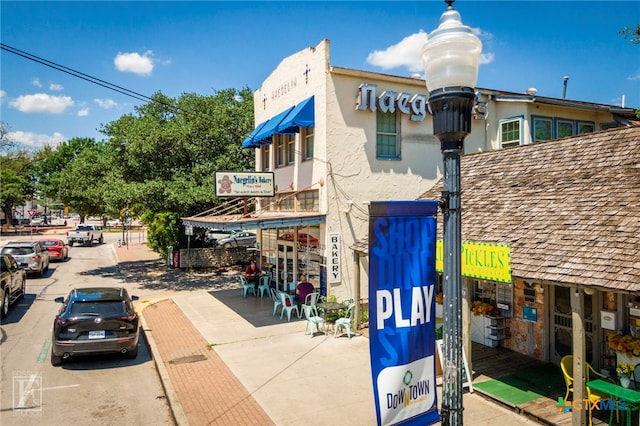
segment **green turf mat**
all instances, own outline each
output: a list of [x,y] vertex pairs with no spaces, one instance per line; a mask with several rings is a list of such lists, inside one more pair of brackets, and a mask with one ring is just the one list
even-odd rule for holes
[[563,394],[565,390],[564,380],[560,368],[552,364],[546,364],[535,367],[531,367],[516,373],[511,374],[487,381],[479,383],[474,383],[473,387],[513,405],[519,405],[544,396],[554,398],[559,394]]

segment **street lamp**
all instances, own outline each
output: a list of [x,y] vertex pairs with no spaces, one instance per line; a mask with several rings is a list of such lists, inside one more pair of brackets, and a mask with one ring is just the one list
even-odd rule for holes
[[477,80],[479,61],[482,45],[470,28],[462,24],[460,15],[452,6],[454,0],[449,0],[447,9],[441,17],[439,27],[430,33],[422,52],[427,90],[429,91],[429,104],[433,119],[434,135],[440,140],[444,166],[444,179],[442,199],[444,241],[443,292],[443,382],[442,425],[462,425],[463,364],[462,349],[462,286],[461,263],[461,211],[460,188],[460,156],[464,150],[464,139],[471,130],[472,109],[475,101],[475,85]]

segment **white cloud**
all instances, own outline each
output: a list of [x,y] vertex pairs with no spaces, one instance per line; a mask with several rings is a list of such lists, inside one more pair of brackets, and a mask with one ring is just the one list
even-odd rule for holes
[[410,35],[406,37],[397,44],[391,46],[383,50],[377,50],[370,53],[367,58],[367,62],[375,66],[378,66],[384,69],[389,69],[399,67],[406,67],[411,72],[419,72],[423,70],[423,66],[421,58],[422,47],[427,42],[427,33],[422,30],[418,32]]
[[83,108],[78,111],[77,116],[81,117],[90,115],[89,114],[89,108]]
[[49,88],[50,90],[55,91],[61,91],[65,88],[61,85],[56,83],[50,83]]
[[631,80],[632,81],[636,80],[640,80],[640,70],[633,74],[627,77],[627,80]]
[[137,52],[131,53],[121,53],[120,51],[114,59],[114,63],[117,70],[124,72],[131,72],[140,75],[150,75],[154,67],[153,58],[153,52],[150,50],[141,55]]
[[114,108],[118,106],[118,104],[114,101],[112,99],[106,98],[103,99],[95,98],[94,101],[100,108],[105,109],[109,109]]
[[[398,43],[388,47],[384,50],[377,50],[370,53],[367,58],[367,62],[372,65],[380,67],[384,69],[390,69],[400,67],[406,67],[410,73],[423,72],[422,53],[422,49],[428,38],[428,34],[423,30],[419,31],[406,37]],[[493,35],[478,28],[473,28],[472,31],[480,38],[486,40],[491,40]],[[494,59],[494,53],[483,52],[480,58],[480,64],[486,64],[491,63]]]
[[43,93],[37,93],[30,95],[23,95],[10,102],[10,106],[22,112],[27,113],[63,114],[67,107],[74,106],[74,102],[70,96],[54,96]]
[[4,98],[6,96],[6,92],[4,90],[0,90],[0,99]]
[[33,78],[31,84],[36,87],[41,88],[43,87],[39,79],[37,78]]
[[67,139],[65,136],[58,132],[54,132],[53,135],[38,134],[30,132],[17,131],[15,132],[9,132],[7,136],[9,139],[33,148],[38,149],[46,145],[54,147]]

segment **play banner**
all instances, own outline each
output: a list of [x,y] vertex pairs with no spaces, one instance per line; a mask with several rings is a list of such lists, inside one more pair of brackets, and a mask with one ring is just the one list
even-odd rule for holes
[[436,397],[435,344],[436,229],[437,201],[418,200],[414,201],[397,201],[371,202],[369,210],[369,314],[370,352],[374,395],[378,425],[425,425],[440,422]]

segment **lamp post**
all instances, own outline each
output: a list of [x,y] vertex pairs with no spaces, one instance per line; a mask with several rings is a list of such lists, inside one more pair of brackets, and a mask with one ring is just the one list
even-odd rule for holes
[[464,138],[470,133],[472,110],[475,100],[475,89],[482,44],[469,27],[462,25],[460,14],[452,7],[454,0],[447,0],[448,7],[441,17],[439,27],[430,33],[422,52],[427,90],[429,90],[429,103],[433,119],[434,135],[440,140],[444,166],[444,179],[442,199],[444,241],[443,292],[443,382],[442,425],[462,425],[463,364],[462,349],[462,286],[461,263],[461,210],[460,187],[460,157],[464,150]]

